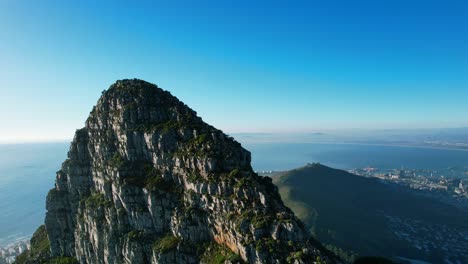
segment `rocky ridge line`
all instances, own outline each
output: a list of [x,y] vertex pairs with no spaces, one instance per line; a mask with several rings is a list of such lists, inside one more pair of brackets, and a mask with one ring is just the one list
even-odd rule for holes
[[55,187],[49,193],[47,199],[47,213],[45,222],[52,257],[63,256],[75,257],[80,263],[207,263],[214,259],[229,263],[318,263],[335,262],[320,245],[311,237],[305,227],[284,204],[270,178],[258,176],[252,169],[250,163],[251,155],[239,143],[219,130],[203,122],[194,111],[169,93],[150,83],[135,79],[118,81],[103,93],[97,104],[92,110],[84,128],[77,130],[66,160],[57,174]]

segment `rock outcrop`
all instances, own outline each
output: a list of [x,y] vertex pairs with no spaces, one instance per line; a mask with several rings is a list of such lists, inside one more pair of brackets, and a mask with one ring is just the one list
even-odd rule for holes
[[250,163],[251,154],[232,138],[201,120],[195,112],[169,93],[152,84],[139,80],[120,80],[104,92],[88,118],[84,128],[77,130],[66,160],[57,174],[55,187],[49,193],[47,199],[47,213],[45,222],[52,257],[63,256],[75,257],[80,263],[210,263],[214,260],[230,263],[244,262],[251,263],[295,263],[334,262],[317,242],[311,238],[304,226],[284,204],[270,178],[259,176],[253,172]]

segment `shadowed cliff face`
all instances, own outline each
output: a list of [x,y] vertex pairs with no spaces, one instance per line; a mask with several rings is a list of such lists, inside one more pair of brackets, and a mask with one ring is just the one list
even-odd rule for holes
[[316,248],[321,246],[311,239],[302,224],[282,202],[275,187],[269,178],[260,177],[253,172],[250,165],[250,153],[241,147],[239,143],[215,128],[203,122],[196,113],[169,93],[141,80],[119,80],[105,91],[92,111],[83,129],[77,130],[66,160],[57,175],[55,188],[48,193],[46,223],[52,256],[73,256],[82,263],[202,263],[208,256],[221,257],[228,262],[244,261],[251,263],[311,263],[317,259],[331,261]]

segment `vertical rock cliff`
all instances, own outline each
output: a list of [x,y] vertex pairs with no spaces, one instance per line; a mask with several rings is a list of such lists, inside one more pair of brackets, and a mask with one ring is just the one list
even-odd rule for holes
[[237,142],[219,130],[205,123],[187,106],[169,93],[152,84],[139,80],[120,80],[104,92],[88,118],[84,128],[77,130],[66,160],[57,174],[55,187],[48,193],[47,202],[46,228],[52,256],[73,256],[81,263],[211,263],[215,260],[230,263],[244,262],[251,263],[320,263],[333,261],[309,235],[303,225],[283,203],[270,178],[259,176],[253,172],[250,163],[250,153]]

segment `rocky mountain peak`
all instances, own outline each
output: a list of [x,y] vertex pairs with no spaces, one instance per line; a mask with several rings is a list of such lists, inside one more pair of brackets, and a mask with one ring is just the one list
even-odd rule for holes
[[[97,137],[101,137],[104,131],[109,135],[106,147],[113,148],[109,153],[118,152],[130,160],[151,160],[155,158],[160,162],[170,162],[175,159],[180,163],[180,158],[197,156],[199,160],[205,160],[208,167],[198,169],[216,171],[230,170],[240,167],[250,168],[250,153],[242,148],[240,144],[217,129],[203,122],[201,118],[191,109],[168,92],[161,89],[154,85],[141,80],[119,80],[105,91],[92,111],[86,123],[86,130],[91,133],[98,132]],[[144,149],[139,148],[141,139],[157,142],[159,155],[153,155]],[[127,145],[120,149],[123,143]],[[227,160],[226,157],[233,157]]]
[[310,235],[304,226],[284,204],[270,178],[258,176],[252,169],[250,163],[250,153],[232,138],[215,128],[203,122],[194,111],[169,93],[152,84],[139,80],[120,80],[103,93],[97,104],[92,110],[84,128],[77,130],[66,160],[57,175],[55,188],[50,191],[47,198],[47,213],[45,222],[52,257],[63,256],[74,257],[81,263],[212,263],[213,258],[228,263],[313,263],[317,261],[330,262],[334,261]]
[[197,117],[195,112],[168,92],[157,87],[157,86],[141,80],[135,79],[131,80],[120,80],[110,86],[109,90],[103,91],[102,95],[90,116],[91,120],[98,117],[105,118],[122,117],[120,124],[128,126],[128,128],[139,129],[138,125],[142,129],[148,126],[172,121],[177,122],[201,122],[201,119]]

